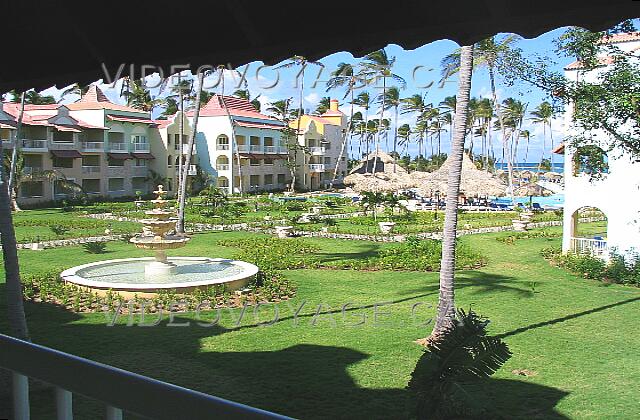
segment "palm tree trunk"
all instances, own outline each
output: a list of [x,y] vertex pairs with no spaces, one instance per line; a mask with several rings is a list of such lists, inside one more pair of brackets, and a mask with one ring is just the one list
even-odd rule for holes
[[[18,157],[18,150],[21,145],[22,129],[22,125],[24,113],[25,99],[25,92],[22,92],[21,97],[20,109],[17,120],[15,139],[12,155],[10,169],[8,184],[8,190],[11,197],[11,209],[15,211],[20,211],[16,198],[17,194],[15,194],[17,187],[17,179],[18,175],[16,174]],[[3,159],[4,155],[0,153],[0,161]]]
[[380,135],[383,124],[384,113],[386,94],[386,76],[383,75],[383,83],[382,98],[382,102],[380,112],[379,123],[377,128],[376,139],[376,147],[373,165],[372,174],[375,174],[376,170],[378,155],[379,155],[380,141]]
[[[539,164],[538,165],[538,172],[542,172],[541,171],[542,162],[544,158],[544,154],[546,146],[546,123],[544,123],[543,126],[543,146]],[[553,171],[553,166],[551,170]]]
[[470,95],[471,82],[473,63],[473,46],[462,46],[461,50],[459,80],[457,97],[455,130],[449,159],[452,159],[449,170],[443,235],[440,277],[440,285],[437,316],[432,335],[435,336],[448,326],[455,314],[454,273],[456,256],[455,252],[457,225],[458,198],[460,186],[466,127],[466,117]]
[[183,166],[182,157],[183,159],[183,144],[184,126],[183,122],[184,114],[184,98],[182,90],[182,86],[180,86],[180,91],[179,95],[180,107],[182,114],[180,121],[179,129],[178,150],[178,170],[176,182],[176,192],[177,197],[176,198],[179,203],[181,199],[180,196],[181,187],[180,186],[182,178]]
[[353,109],[354,109],[353,102],[354,99],[353,86],[351,86],[351,96],[350,115],[346,130],[343,135],[340,153],[336,162],[333,175],[330,185],[332,189],[334,184],[337,177],[338,170],[340,161],[344,154],[345,148],[346,148],[346,144],[352,129]]
[[[24,309],[23,297],[19,269],[19,263],[17,251],[17,243],[12,218],[10,199],[9,185],[5,180],[4,165],[0,164],[0,236],[2,248],[6,282],[7,312],[9,328],[12,335],[20,339],[26,340],[30,340]],[[3,150],[2,143],[0,140],[0,156],[3,156]]]
[[396,104],[395,108],[394,125],[394,142],[393,147],[394,159],[393,172],[396,173],[397,163],[396,161],[398,156],[397,154],[398,136],[398,107]]
[[554,142],[552,130],[551,119],[553,117],[551,117],[548,122],[550,133],[550,144],[551,148],[550,157],[551,171],[555,171],[553,157]]
[[[200,72],[198,75],[198,88],[196,96],[196,101],[194,113],[193,124],[187,147],[188,152],[182,173],[182,177],[180,181],[179,199],[178,208],[178,221],[176,225],[176,231],[179,233],[185,233],[185,217],[186,195],[186,190],[188,174],[188,169],[191,162],[191,155],[192,157],[200,110],[200,100],[202,89],[204,76],[204,72]],[[180,150],[181,154],[182,156],[182,150]]]

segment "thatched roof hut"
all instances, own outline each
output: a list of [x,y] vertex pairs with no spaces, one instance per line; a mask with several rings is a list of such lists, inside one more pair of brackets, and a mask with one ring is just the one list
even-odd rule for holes
[[549,179],[553,179],[557,180],[558,179],[562,179],[563,175],[557,172],[550,171],[543,174],[544,178]]
[[372,152],[364,158],[362,159],[360,164],[351,170],[350,174],[385,173],[405,174],[408,172],[397,163],[393,157],[384,151],[378,149],[376,156],[376,151]]
[[355,192],[392,192],[413,187],[412,186],[411,180],[407,179],[405,174],[397,174],[380,172],[375,174],[365,174],[357,173],[351,174],[344,178],[344,184],[351,187]]
[[[465,153],[463,156],[460,191],[469,197],[476,196],[501,196],[505,194],[507,187],[497,176],[485,171],[479,170]],[[449,157],[437,171],[430,173],[421,173],[418,175],[411,174],[408,176],[413,177],[415,186],[419,188],[420,194],[424,196],[429,196],[434,191],[439,190],[442,194],[446,194],[448,177],[452,160]]]
[[518,197],[544,196],[548,196],[553,194],[553,192],[537,184],[533,183],[529,183],[519,187],[514,190],[514,195]]

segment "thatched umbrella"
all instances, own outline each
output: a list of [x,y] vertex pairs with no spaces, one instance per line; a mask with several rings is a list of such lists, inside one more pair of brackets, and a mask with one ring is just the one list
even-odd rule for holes
[[563,175],[557,172],[549,171],[544,174],[544,178],[549,179],[556,179],[554,180],[562,179]]
[[552,191],[545,188],[537,184],[533,183],[529,183],[519,187],[514,190],[514,195],[518,197],[546,196],[552,195],[553,193]]
[[[492,174],[478,169],[465,153],[463,157],[460,191],[468,197],[477,196],[501,196],[505,194],[506,190],[506,186],[499,178]],[[445,192],[447,189],[447,184],[449,169],[452,161],[448,158],[438,170],[431,173],[412,174],[408,175],[413,178],[415,186],[419,188],[420,194],[424,196],[430,195],[432,191],[438,191]]]
[[361,192],[392,192],[409,188],[413,185],[406,179],[404,174],[391,174],[385,173],[367,174],[353,173],[344,178],[344,184],[351,187],[354,191]]
[[[404,168],[399,165],[392,156],[382,150],[378,150],[370,153],[370,154],[361,160],[360,164],[351,170],[349,174],[365,174],[370,172],[392,174],[406,174],[407,172]],[[375,161],[375,171],[373,170]]]

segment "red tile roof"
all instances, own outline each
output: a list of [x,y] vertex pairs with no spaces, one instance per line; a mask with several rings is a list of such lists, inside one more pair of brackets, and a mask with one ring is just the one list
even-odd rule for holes
[[602,39],[601,44],[610,44],[623,42],[640,41],[640,32],[630,32],[628,33],[623,33],[613,34],[610,36],[606,36]]
[[235,122],[238,126],[250,128],[259,128],[270,129],[281,130],[285,127],[283,125],[279,124],[264,123],[250,122],[245,121],[235,120]]
[[137,117],[121,116],[111,115],[107,115],[107,119],[114,121],[124,122],[141,123],[152,124],[156,123],[152,120],[148,118]]
[[[226,116],[227,114],[225,108],[228,109],[230,115],[234,116],[260,119],[264,120],[279,121],[273,117],[258,112],[248,100],[229,96],[222,96],[217,94],[212,96],[208,103],[200,110],[200,117],[213,116]],[[190,117],[194,115],[193,110],[186,113]]]
[[[25,111],[23,115],[23,124],[37,126],[55,126],[48,121],[48,120],[58,115],[57,113],[53,114],[33,114],[32,111],[44,110],[47,109],[56,109],[62,106],[58,104],[53,108],[52,105],[29,105],[25,104]],[[14,119],[18,119],[20,103],[3,103],[3,109],[7,114],[11,115]],[[72,126],[77,127],[99,129],[106,129],[106,127],[95,126],[87,123],[77,118],[68,117],[77,122]]]

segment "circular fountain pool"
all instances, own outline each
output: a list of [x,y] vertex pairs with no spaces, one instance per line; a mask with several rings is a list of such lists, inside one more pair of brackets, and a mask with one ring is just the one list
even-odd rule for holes
[[145,276],[145,266],[154,260],[154,258],[141,258],[119,259],[96,262],[74,267],[62,272],[61,277],[64,281],[89,288],[97,292],[105,291],[111,289],[124,295],[128,294],[142,296],[151,295],[162,290],[170,290],[180,293],[187,292],[197,288],[204,288],[215,285],[224,284],[228,291],[244,288],[258,271],[258,266],[241,261],[216,258],[192,257],[170,257],[167,261],[176,267],[170,275]]

